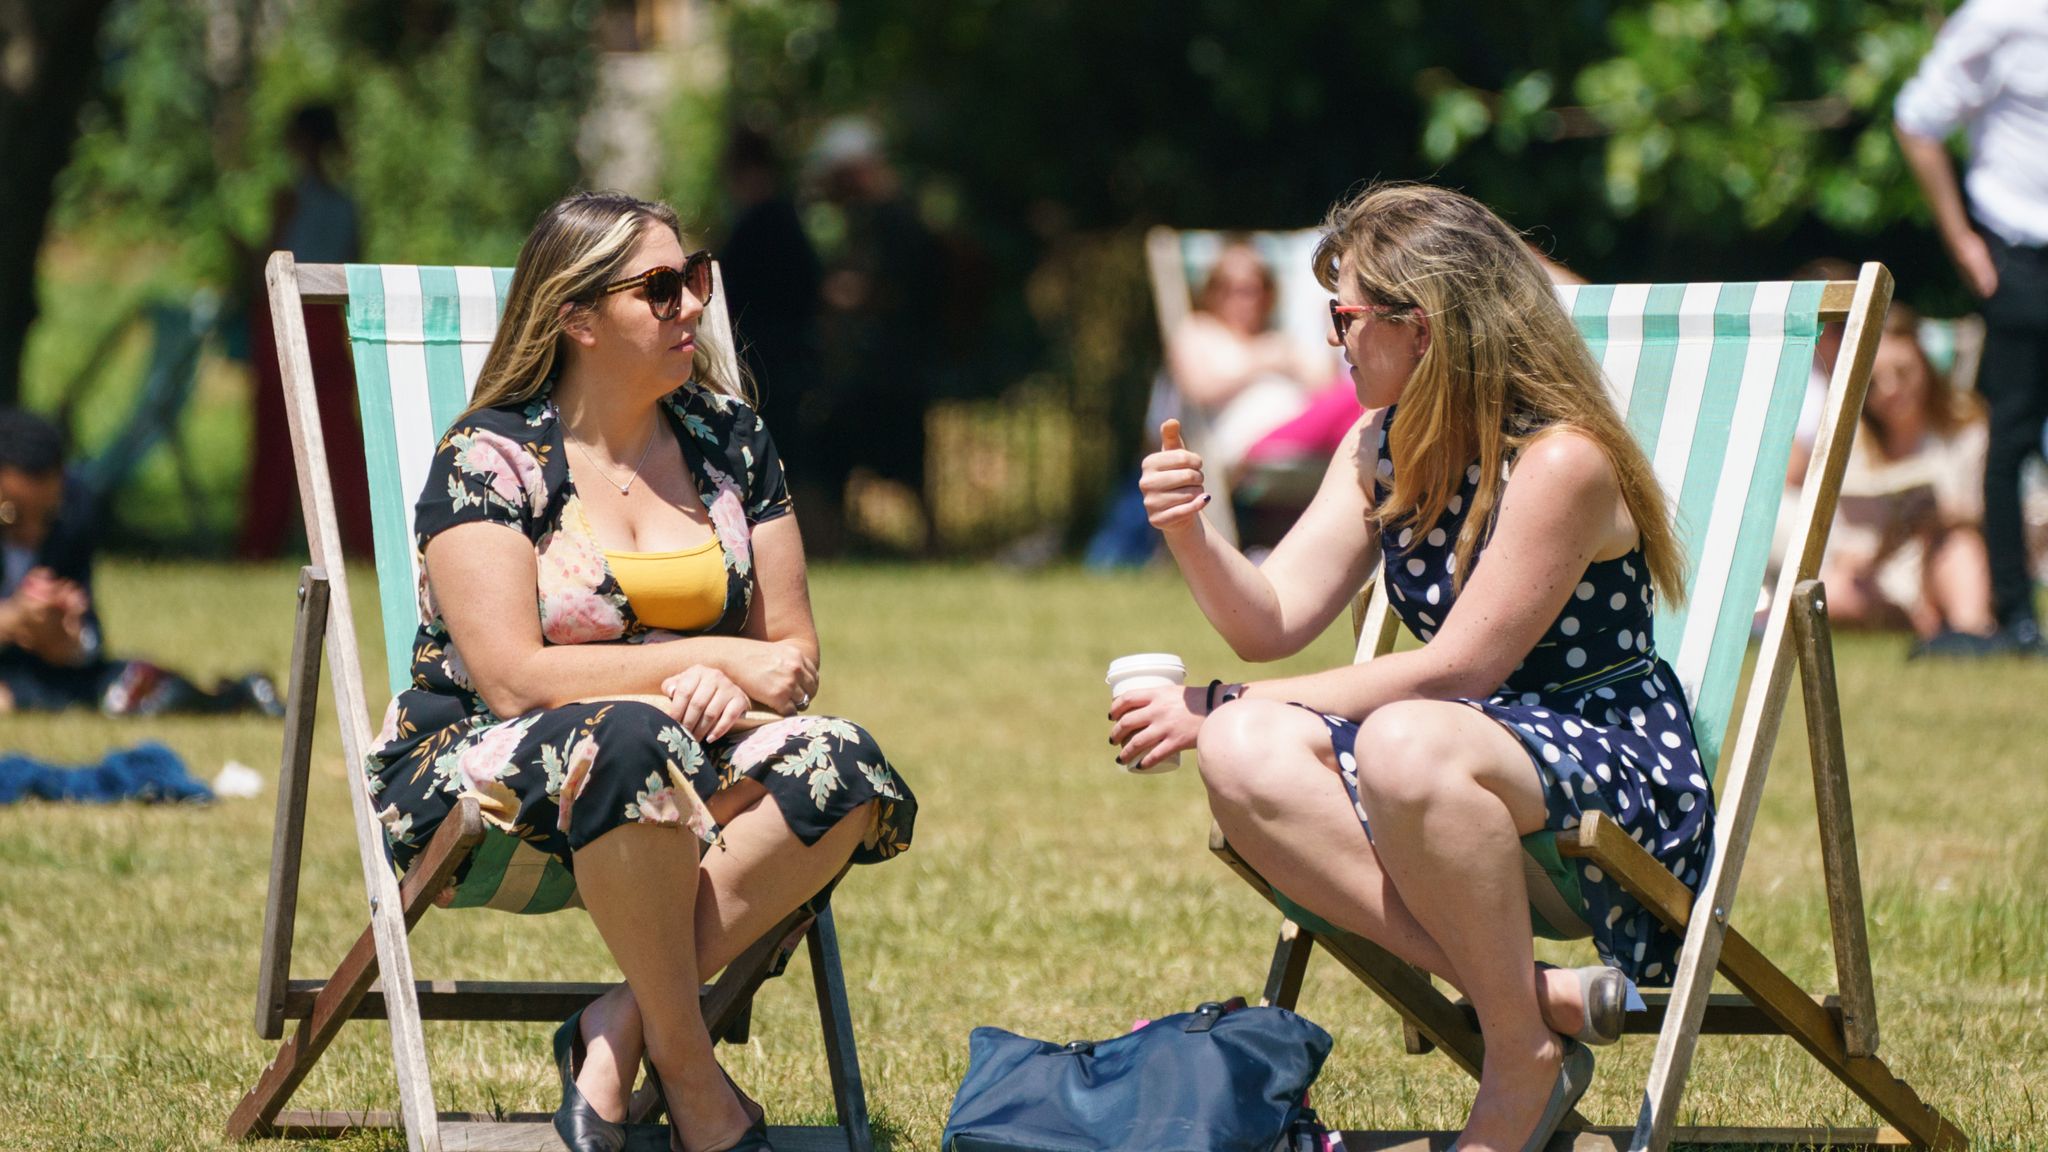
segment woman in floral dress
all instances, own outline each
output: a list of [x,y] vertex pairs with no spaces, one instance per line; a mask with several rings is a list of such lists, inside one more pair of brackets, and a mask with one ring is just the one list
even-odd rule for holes
[[[626,980],[565,1024],[555,1041],[565,1092],[555,1125],[571,1150],[617,1148],[626,1101],[644,1054],[658,1074],[681,1152],[767,1148],[760,1112],[720,1071],[698,1005],[698,986],[847,865],[888,859],[908,847],[916,804],[868,733],[848,720],[803,715],[818,685],[819,655],[800,540],[776,450],[766,428],[698,339],[711,282],[708,253],[686,256],[672,209],[617,194],[576,194],[548,209],[524,245],[472,404],[443,437],[415,512],[423,584],[410,687],[393,701],[369,769],[397,864],[407,866],[462,795],[474,796],[494,823],[572,868],[579,894]],[[748,730],[746,714],[762,708],[783,717]]]
[[1368,938],[1462,990],[1475,1007],[1486,1045],[1481,1084],[1458,1149],[1540,1149],[1591,1080],[1590,1044],[1619,1039],[1624,981],[1670,982],[1679,941],[1598,868],[1581,866],[1579,912],[1605,965],[1556,971],[1534,965],[1521,836],[1574,827],[1586,812],[1601,811],[1696,892],[1712,857],[1712,801],[1679,682],[1651,642],[1656,595],[1682,595],[1682,554],[1652,470],[1610,401],[1596,365],[1522,238],[1476,200],[1427,185],[1372,188],[1331,213],[1315,267],[1333,299],[1331,341],[1342,348],[1366,413],[1336,457],[1313,504],[1262,566],[1254,566],[1205,527],[1201,459],[1171,443],[1145,461],[1140,487],[1202,611],[1242,658],[1268,661],[1300,650],[1334,620],[1377,564],[1394,610],[1423,646],[1322,673],[1282,680],[1124,693],[1111,714],[1120,761],[1148,764],[1195,746],[1212,810],[1235,850],[1283,893],[1337,927]]

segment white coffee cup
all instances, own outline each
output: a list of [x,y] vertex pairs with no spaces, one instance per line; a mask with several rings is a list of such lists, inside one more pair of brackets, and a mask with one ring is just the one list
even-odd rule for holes
[[[1112,699],[1126,692],[1137,689],[1185,685],[1186,669],[1181,657],[1168,653],[1142,653],[1115,659],[1109,666],[1105,681],[1110,687]],[[1177,769],[1181,764],[1181,755],[1177,753],[1148,768],[1141,768],[1135,762],[1126,766],[1126,771],[1139,774],[1155,774]]]

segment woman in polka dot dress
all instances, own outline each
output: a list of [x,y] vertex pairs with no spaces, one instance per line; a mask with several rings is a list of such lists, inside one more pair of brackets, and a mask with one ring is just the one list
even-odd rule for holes
[[1337,455],[1310,509],[1259,567],[1206,527],[1201,463],[1170,426],[1140,479],[1148,508],[1205,615],[1243,659],[1272,660],[1299,651],[1333,622],[1378,565],[1395,610],[1424,646],[1300,678],[1123,693],[1111,714],[1120,762],[1147,765],[1194,746],[1213,812],[1237,852],[1295,902],[1452,983],[1474,1004],[1487,1047],[1480,1085],[1459,1149],[1539,1149],[1591,1080],[1590,1044],[1619,1037],[1621,976],[1668,983],[1679,942],[1597,868],[1581,871],[1582,913],[1606,968],[1551,970],[1534,965],[1521,836],[1574,827],[1589,810],[1607,814],[1695,891],[1712,854],[1711,802],[1685,702],[1651,638],[1656,596],[1682,596],[1683,559],[1652,470],[1610,401],[1594,362],[1522,238],[1476,200],[1427,185],[1380,185],[1334,209],[1315,257],[1317,275],[1332,291],[1333,332],[1367,412]]

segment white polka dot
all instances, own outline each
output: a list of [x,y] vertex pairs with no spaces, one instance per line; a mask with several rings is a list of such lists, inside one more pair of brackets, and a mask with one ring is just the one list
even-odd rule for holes
[[1640,707],[1631,707],[1628,712],[1629,720],[1632,726],[1638,729],[1642,728],[1646,721],[1646,715]]
[[1604,714],[1604,722],[1610,725],[1614,725],[1620,723],[1620,717],[1615,709],[1607,709]]
[[1404,549],[1409,546],[1413,538],[1413,528],[1404,528],[1401,532],[1398,541],[1398,546]]
[[1608,700],[1612,700],[1616,699],[1616,693],[1612,688],[1603,686],[1595,690],[1595,695],[1602,699]]
[[1548,738],[1554,738],[1555,734],[1547,725],[1537,724],[1534,729],[1542,735]]
[[1580,778],[1580,789],[1582,793],[1591,794],[1596,791],[1596,784],[1594,780],[1591,776],[1585,776]]
[[1636,576],[1636,572],[1631,563],[1625,557],[1622,562],[1622,567],[1624,572],[1628,577],[1633,578]]
[[1677,805],[1681,812],[1691,812],[1696,805],[1696,801],[1694,797],[1691,793],[1682,793],[1677,801]]
[[1652,768],[1650,774],[1654,783],[1661,787],[1668,785],[1668,778],[1663,767]]
[[1520,703],[1526,706],[1532,706],[1540,702],[1540,697],[1535,693],[1525,693],[1520,696]]
[[1666,731],[1660,737],[1660,742],[1666,747],[1675,749],[1681,746],[1682,741],[1677,733]]
[[1659,976],[1663,970],[1663,965],[1659,962],[1651,962],[1644,970],[1644,974],[1646,978]]
[[1341,768],[1348,772],[1356,772],[1356,763],[1355,758],[1351,753],[1345,752],[1341,752],[1338,756],[1338,760]]
[[1663,706],[1669,718],[1674,720],[1678,718],[1679,713],[1675,704],[1669,701],[1665,701]]
[[1446,556],[1445,565],[1445,569],[1447,573],[1455,574],[1457,567],[1457,557],[1455,552]]
[[1421,628],[1418,633],[1421,639],[1426,642],[1433,638],[1434,632],[1431,628]]
[[1703,777],[1697,774],[1687,777],[1692,786],[1698,789],[1704,790],[1708,787],[1707,783]]
[[1419,577],[1423,575],[1426,567],[1425,562],[1419,558],[1412,558],[1407,561],[1406,567],[1411,576]]
[[1378,466],[1378,472],[1382,475],[1387,476],[1391,476],[1393,472],[1393,465],[1390,458],[1383,455],[1379,461]]
[[1567,736],[1576,738],[1582,734],[1584,730],[1583,727],[1570,718],[1563,720],[1561,725]]
[[1526,732],[1533,733],[1534,729],[1532,725],[1526,722],[1517,722],[1515,726]]
[[1448,509],[1454,515],[1462,512],[1463,502],[1462,495],[1454,494],[1448,500]]
[[1389,582],[1391,590],[1395,599],[1405,601],[1409,598],[1398,583]]
[[1644,682],[1644,689],[1646,696],[1654,699],[1658,693],[1657,684],[1653,680]]
[[[1603,782],[1611,782],[1613,778],[1611,766],[1607,762],[1602,762],[1596,766],[1595,770],[1597,774]],[[1623,795],[1624,803],[1626,800],[1626,794]]]
[[1427,613],[1417,611],[1417,618],[1423,623],[1434,627],[1438,623],[1434,618]]
[[1637,633],[1637,640],[1636,647],[1639,652],[1648,652],[1650,645],[1650,639],[1646,631]]
[[1577,635],[1580,625],[1578,618],[1571,616],[1566,616],[1560,622],[1559,627],[1560,633],[1568,637]]
[[1442,547],[1446,541],[1446,535],[1443,529],[1440,527],[1432,530],[1427,537],[1427,543],[1433,547]]
[[1582,582],[1576,587],[1575,594],[1579,600],[1590,600],[1596,591],[1590,582]]
[[1426,589],[1425,598],[1427,602],[1434,605],[1440,602],[1440,588],[1437,584],[1432,584]]
[[1573,668],[1583,667],[1588,656],[1583,648],[1573,647],[1566,654],[1566,663]]
[[1542,749],[1542,757],[1546,763],[1555,764],[1561,759],[1561,753],[1556,745],[1546,743]]
[[1479,467],[1476,463],[1469,466],[1466,472],[1466,479],[1468,483],[1477,483],[1479,479],[1480,473]]
[[1603,882],[1605,878],[1604,873],[1598,866],[1589,864],[1585,867],[1583,875],[1588,880],[1596,884]]
[[1633,646],[1633,636],[1625,630],[1617,635],[1618,646],[1625,651]]
[[1625,608],[1627,601],[1624,593],[1618,592],[1611,597],[1609,602],[1611,608],[1618,611]]
[[1606,923],[1609,928],[1614,927],[1618,922],[1622,914],[1622,909],[1618,906],[1611,906],[1608,914],[1606,918]]
[[1696,766],[1700,766],[1702,763],[1700,755],[1696,749],[1691,754],[1693,760]]

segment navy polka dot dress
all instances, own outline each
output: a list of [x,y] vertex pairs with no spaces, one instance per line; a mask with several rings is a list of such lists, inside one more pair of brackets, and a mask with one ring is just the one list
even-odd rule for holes
[[[1489,715],[1523,743],[1541,783],[1553,832],[1574,828],[1588,811],[1608,816],[1696,893],[1712,854],[1712,796],[1695,740],[1689,709],[1674,671],[1656,655],[1652,633],[1655,599],[1647,565],[1639,549],[1615,559],[1591,563],[1558,618],[1501,687],[1487,698],[1461,701]],[[1454,607],[1454,546],[1480,476],[1475,463],[1439,523],[1421,534],[1411,527],[1385,532],[1383,575],[1393,610],[1419,639],[1429,642]],[[1681,940],[1591,862],[1571,861],[1581,871],[1582,917],[1602,958],[1641,984],[1669,984]],[[1328,716],[1343,778],[1362,822],[1368,818],[1356,788],[1355,723]],[[1377,490],[1384,499],[1393,473],[1382,428],[1377,455]],[[1473,564],[1483,560],[1484,540]]]

